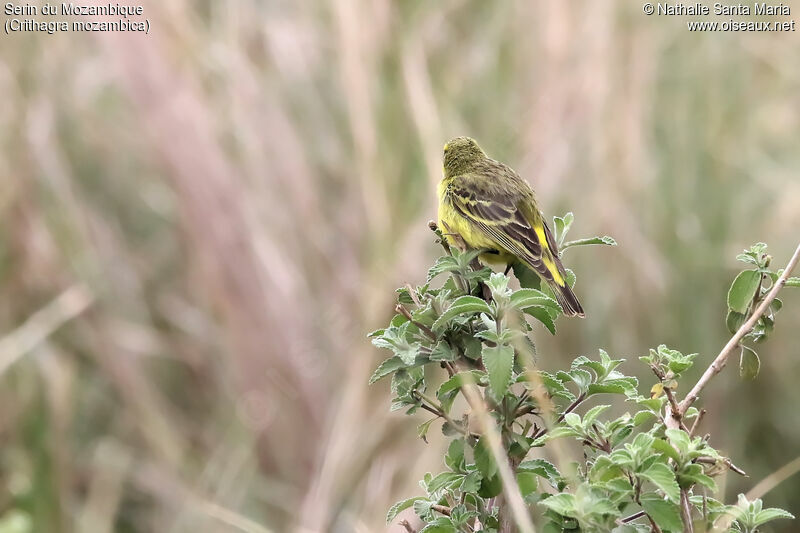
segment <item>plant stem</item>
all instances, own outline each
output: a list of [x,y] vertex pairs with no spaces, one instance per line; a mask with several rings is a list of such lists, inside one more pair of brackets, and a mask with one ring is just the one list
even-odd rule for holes
[[429,404],[429,407],[422,403],[422,407],[431,412],[441,417],[455,429],[464,435],[468,435],[468,431],[460,425],[461,424],[453,420],[444,410],[440,403],[418,390],[413,391],[420,399]]
[[430,338],[435,341],[438,339],[435,333],[427,326],[413,319],[411,314],[402,304],[398,304],[395,309],[395,311],[401,314],[422,331]]
[[[565,410],[558,418],[555,423],[557,424],[563,421],[566,415],[573,411],[576,408],[584,401],[586,397],[585,393],[580,394]],[[543,435],[548,431],[547,427],[543,427],[531,437],[535,440]]]

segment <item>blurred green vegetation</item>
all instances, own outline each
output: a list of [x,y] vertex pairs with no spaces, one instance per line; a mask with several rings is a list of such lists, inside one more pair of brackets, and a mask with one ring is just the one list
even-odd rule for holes
[[[569,252],[565,261],[576,271],[587,320],[565,323],[558,338],[540,340],[543,365],[556,367],[602,346],[614,357],[634,358],[661,342],[697,356],[697,373],[725,343],[725,291],[736,271],[734,255],[754,242],[765,241],[780,265],[795,247],[800,225],[800,118],[798,42],[794,33],[689,33],[681,17],[644,17],[640,5],[623,2],[524,2],[344,0],[333,2],[142,2],[153,27],[150,34],[4,34],[0,55],[0,331],[0,532],[20,531],[381,531],[387,506],[413,491],[423,472],[439,468],[442,441],[417,442],[412,422],[386,412],[387,385],[365,386],[379,356],[363,336],[389,318],[397,284],[419,283],[436,251],[425,222],[435,216],[434,187],[441,173],[441,147],[450,136],[473,135],[489,154],[512,165],[534,185],[548,216],[571,210],[577,214],[576,234],[612,234],[621,246],[595,253]],[[777,332],[761,352],[762,373],[756,382],[742,382],[731,367],[710,386],[704,399],[716,445],[751,476],[726,478],[729,499],[793,459],[800,448],[800,360],[795,332],[800,325],[800,297],[787,293]],[[799,514],[800,475],[768,492],[764,502]]]

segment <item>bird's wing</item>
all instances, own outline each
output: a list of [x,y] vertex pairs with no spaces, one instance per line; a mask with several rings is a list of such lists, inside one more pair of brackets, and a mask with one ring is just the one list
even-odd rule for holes
[[[485,178],[471,174],[466,174],[453,179],[446,193],[454,209],[465,218],[474,224],[476,228],[500,246],[526,263],[546,280],[562,279],[562,274],[559,270],[557,250],[552,235],[540,215],[536,217],[532,197],[516,188],[506,191],[488,185]],[[544,258],[543,251],[549,251]]]

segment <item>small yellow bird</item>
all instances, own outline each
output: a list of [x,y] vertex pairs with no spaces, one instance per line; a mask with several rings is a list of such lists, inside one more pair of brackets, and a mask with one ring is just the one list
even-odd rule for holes
[[458,137],[448,142],[444,148],[444,176],[438,187],[439,204],[438,217],[440,226],[451,244],[458,245],[458,235],[469,248],[489,250],[480,257],[483,262],[500,262],[510,265],[516,258],[536,272],[550,288],[566,315],[584,317],[584,312],[576,296],[567,283],[565,271],[560,259],[555,240],[537,205],[534,193],[530,185],[508,166],[488,157],[472,138]]

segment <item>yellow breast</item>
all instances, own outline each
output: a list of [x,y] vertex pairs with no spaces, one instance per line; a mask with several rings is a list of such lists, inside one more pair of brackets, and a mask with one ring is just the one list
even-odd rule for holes
[[493,241],[477,228],[472,222],[461,215],[445,197],[446,184],[444,180],[439,184],[438,190],[439,200],[438,218],[439,218],[438,224],[448,241],[452,245],[459,246],[460,244],[454,234],[459,234],[469,248],[477,249],[482,248],[496,249],[501,250],[498,244]]

